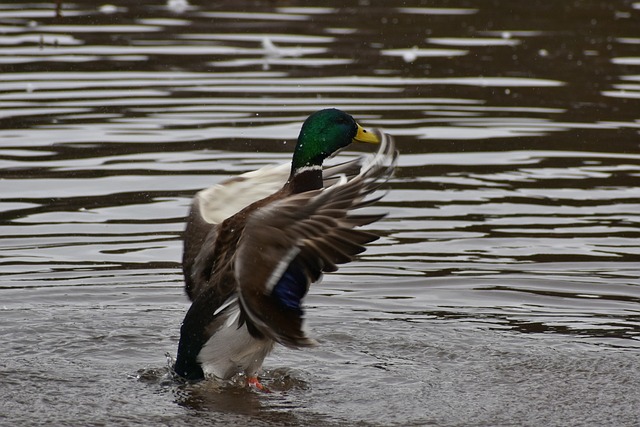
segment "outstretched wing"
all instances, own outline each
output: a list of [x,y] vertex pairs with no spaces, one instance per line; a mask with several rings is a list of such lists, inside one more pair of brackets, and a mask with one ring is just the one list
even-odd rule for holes
[[318,280],[323,272],[337,271],[337,265],[351,261],[355,255],[365,250],[363,245],[377,239],[376,235],[356,228],[383,218],[385,214],[353,214],[354,210],[370,205],[381,197],[372,198],[371,194],[393,173],[397,156],[392,139],[387,135],[381,135],[382,142],[378,151],[369,161],[363,164],[358,174],[349,179],[345,176],[327,188],[296,194],[257,209],[249,217],[239,242],[234,264],[235,275],[238,283],[241,306],[249,322],[263,334],[285,345],[296,347],[313,345],[314,341],[308,338],[302,329],[303,323],[303,311],[300,304],[310,284]]
[[[247,206],[272,194],[281,189],[287,181],[291,167],[290,163],[276,166],[270,165],[238,176],[214,185],[199,192],[194,197],[188,217],[185,231],[182,263],[185,282],[185,291],[191,302],[208,287],[209,279],[215,263],[214,252],[218,229],[218,225]],[[361,157],[323,169],[324,187],[336,182],[339,176],[353,176],[359,172],[362,162]]]
[[289,175],[290,165],[285,164],[276,166],[269,165],[254,171],[248,172],[212,186],[197,193],[193,200],[187,220],[187,225],[184,233],[183,270],[185,281],[185,291],[192,302],[206,288],[215,261],[213,257],[215,243],[217,235],[217,225],[238,212],[255,201],[262,199],[279,190],[285,183]]

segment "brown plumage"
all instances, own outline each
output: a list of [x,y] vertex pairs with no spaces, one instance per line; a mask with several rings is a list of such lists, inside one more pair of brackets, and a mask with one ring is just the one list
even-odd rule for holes
[[[379,238],[373,233],[356,229],[382,218],[382,214],[356,214],[352,211],[371,205],[379,199],[370,196],[394,171],[397,156],[392,139],[380,132],[375,139],[380,141],[379,151],[370,159],[359,158],[324,170],[316,166],[293,168],[288,177],[284,168],[270,168],[267,173],[254,172],[224,184],[217,190],[203,190],[195,199],[188,220],[183,261],[187,293],[193,302],[182,325],[180,342],[175,370],[180,375],[193,380],[210,374],[223,379],[243,371],[252,377],[276,342],[291,347],[304,347],[316,343],[304,333],[301,301],[311,284],[318,281],[323,273],[335,271],[338,265],[348,262],[365,250],[364,245]],[[224,185],[237,186],[230,195],[246,184],[250,186],[253,179],[260,182],[261,190],[243,200],[242,207],[231,207],[223,214],[209,214],[202,207],[227,191]]]

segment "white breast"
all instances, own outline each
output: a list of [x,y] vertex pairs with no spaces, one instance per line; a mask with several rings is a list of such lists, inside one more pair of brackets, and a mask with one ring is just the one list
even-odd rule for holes
[[240,308],[236,300],[220,313],[222,325],[205,344],[198,355],[197,360],[201,365],[206,376],[214,376],[221,379],[228,379],[237,373],[244,372],[249,376],[255,376],[260,369],[265,358],[273,348],[274,342],[268,339],[257,339],[251,336],[245,323],[238,329],[238,322],[240,315]]

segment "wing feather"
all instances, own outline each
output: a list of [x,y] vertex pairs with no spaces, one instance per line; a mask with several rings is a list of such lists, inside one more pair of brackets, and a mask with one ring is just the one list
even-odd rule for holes
[[[383,134],[381,148],[369,161],[362,164],[359,173],[346,180],[337,180],[335,184],[324,189],[295,194],[262,207],[250,214],[239,242],[234,262],[234,269],[238,284],[238,291],[243,311],[261,333],[285,345],[299,347],[313,344],[302,329],[303,322],[301,309],[293,309],[289,300],[285,305],[271,292],[274,285],[282,295],[304,295],[310,284],[319,279],[323,273],[336,271],[339,264],[347,263],[365,250],[363,245],[379,238],[374,233],[353,229],[381,219],[386,214],[352,214],[353,210],[369,206],[380,198],[370,196],[394,172],[397,156],[393,142],[389,136]],[[295,247],[299,250],[284,270],[281,263]],[[304,273],[303,280],[295,281],[300,272]],[[279,287],[289,287],[283,290]],[[294,286],[298,289],[288,289]]]
[[[290,164],[283,164],[277,166],[269,165],[254,171],[248,172],[214,185],[197,193],[193,200],[184,233],[183,272],[185,279],[185,290],[191,302],[208,287],[211,273],[214,269],[215,257],[215,246],[219,224],[252,203],[268,196],[281,189],[289,176]],[[364,156],[323,168],[324,188],[333,185],[345,178],[352,178],[361,172],[364,161]]]

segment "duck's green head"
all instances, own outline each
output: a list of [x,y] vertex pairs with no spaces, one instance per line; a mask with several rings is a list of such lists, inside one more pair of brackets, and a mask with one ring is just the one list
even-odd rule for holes
[[292,163],[292,175],[306,168],[321,167],[323,160],[342,148],[354,142],[380,143],[380,140],[376,134],[363,128],[349,114],[337,109],[324,109],[314,113],[307,118],[302,127],[294,153]]

